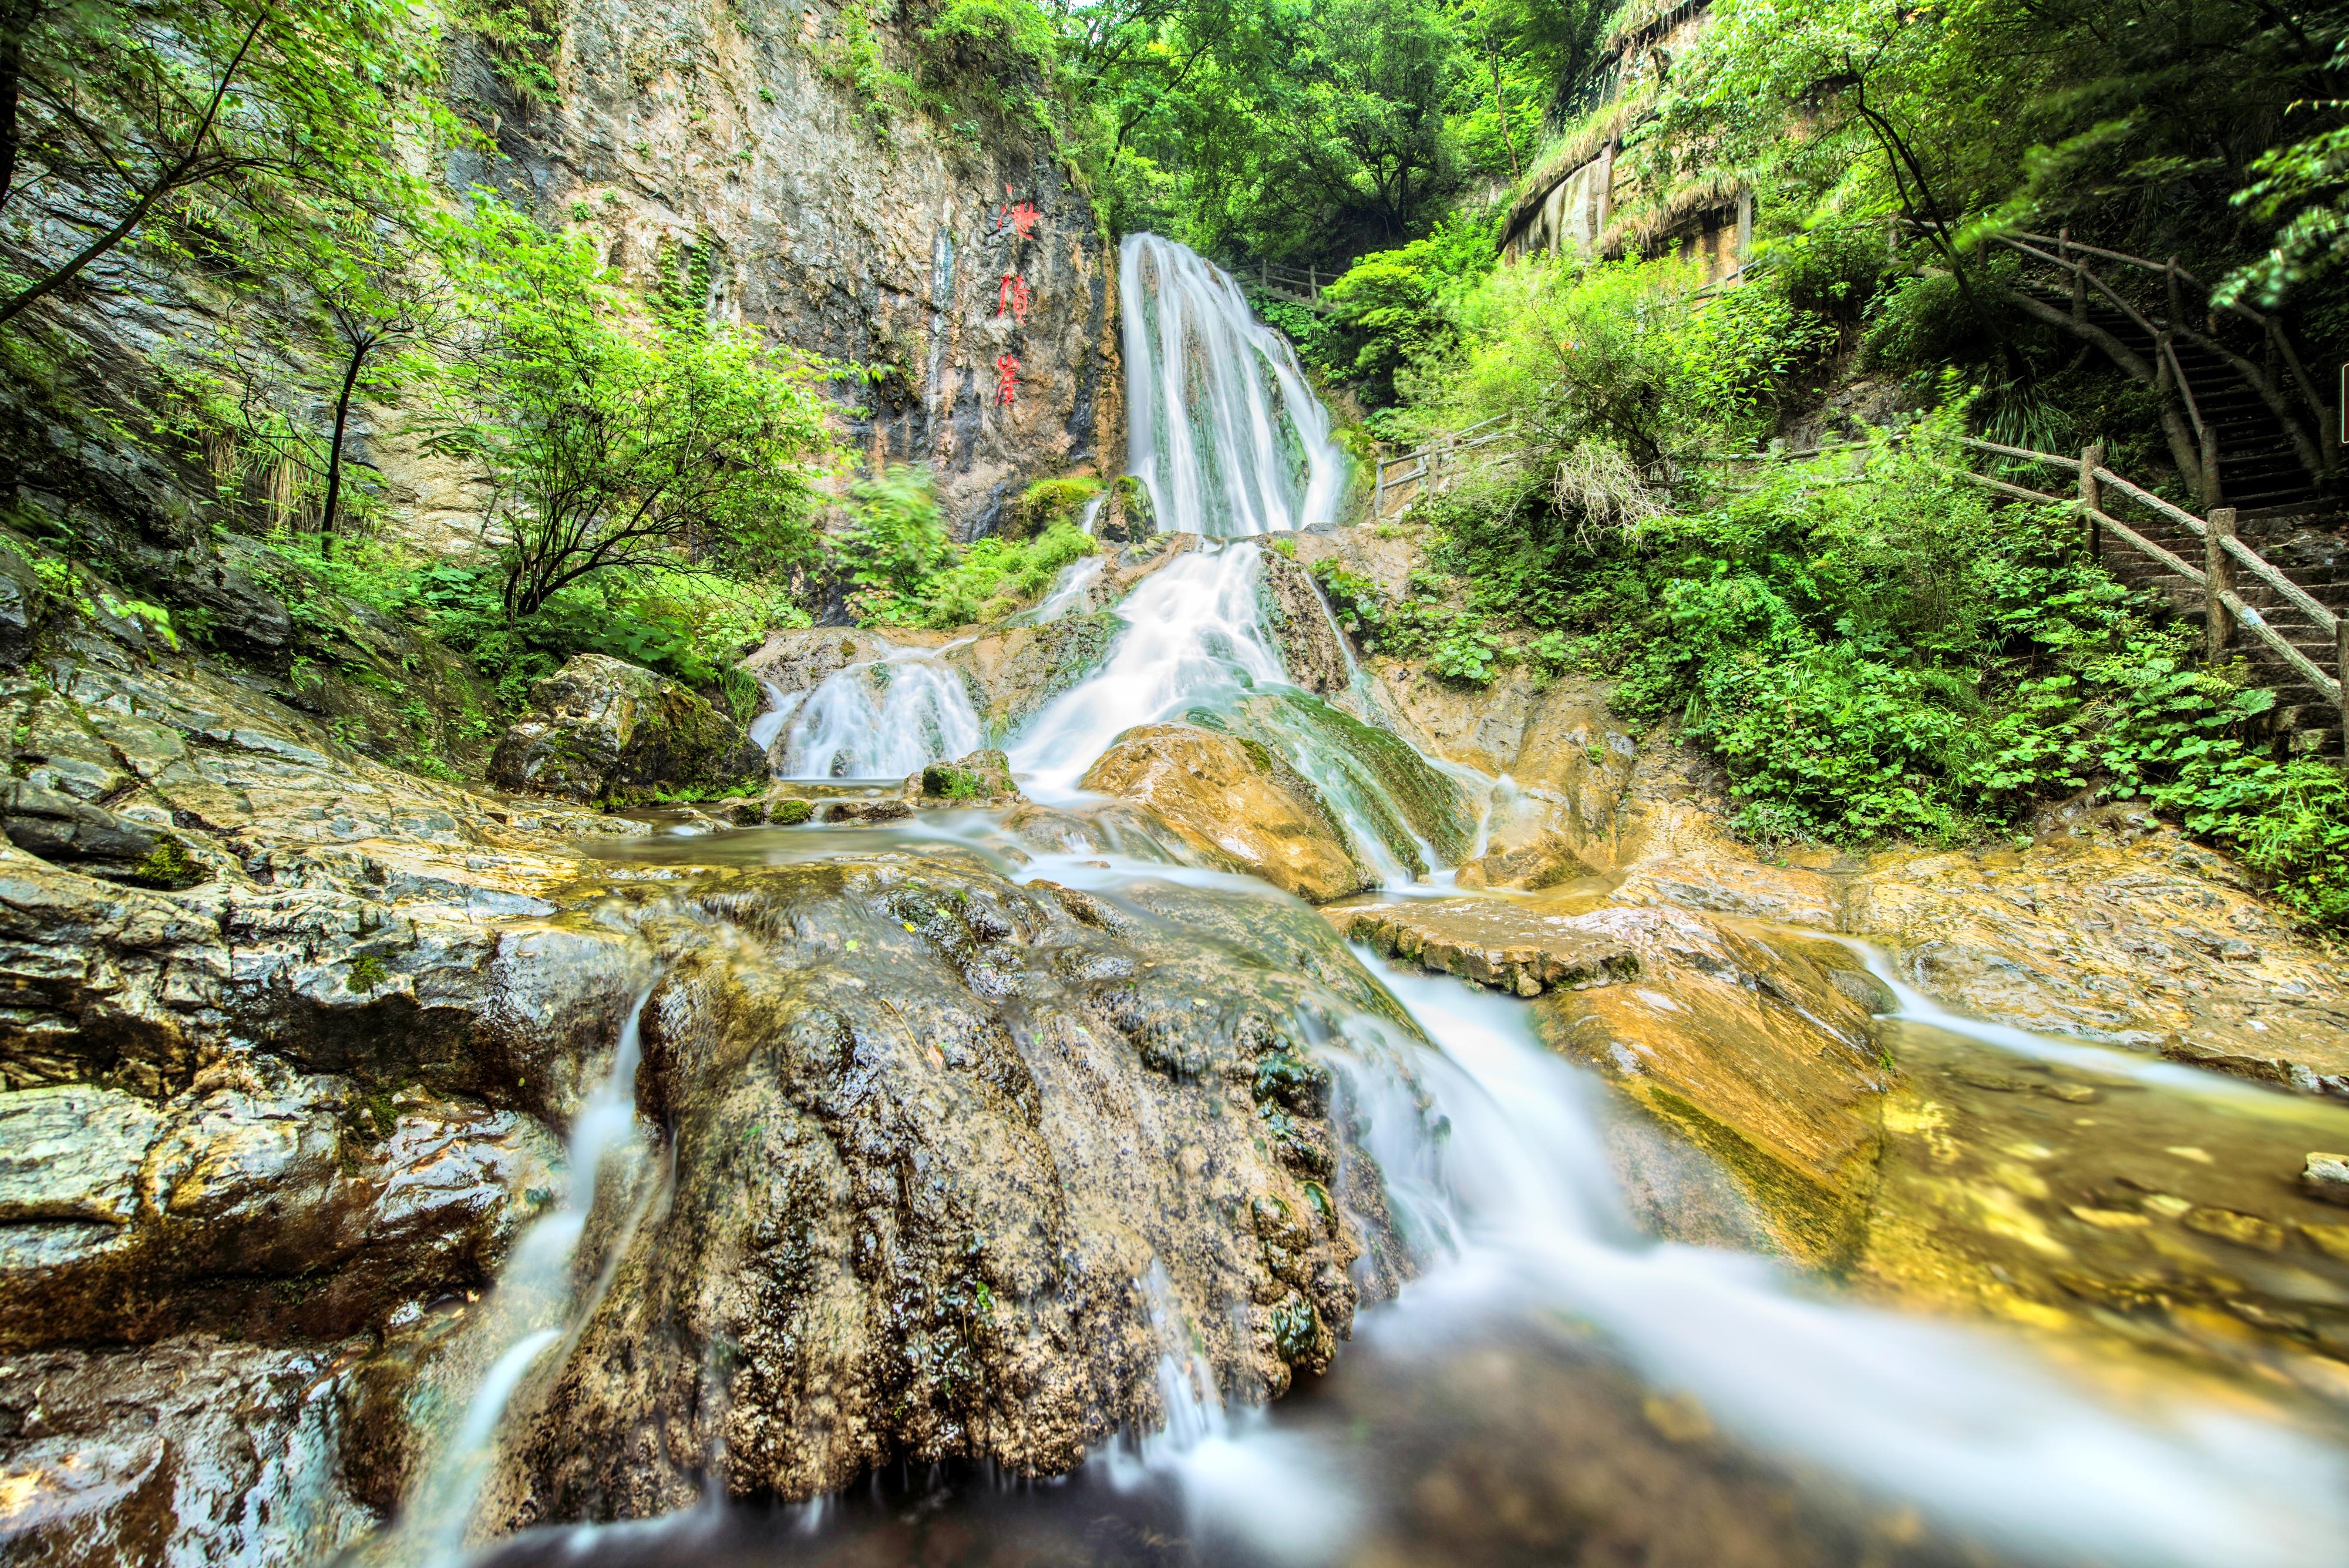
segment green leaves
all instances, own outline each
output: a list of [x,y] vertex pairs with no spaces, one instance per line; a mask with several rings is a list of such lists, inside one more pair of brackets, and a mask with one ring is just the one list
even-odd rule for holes
[[833,455],[813,360],[771,348],[749,330],[709,324],[694,307],[670,307],[646,322],[605,275],[585,240],[554,235],[480,192],[454,264],[480,331],[452,365],[423,428],[430,449],[477,463],[491,478],[487,530],[500,544],[507,614],[526,618],[564,587],[620,568],[726,569],[754,576],[810,564],[817,558],[811,475]]

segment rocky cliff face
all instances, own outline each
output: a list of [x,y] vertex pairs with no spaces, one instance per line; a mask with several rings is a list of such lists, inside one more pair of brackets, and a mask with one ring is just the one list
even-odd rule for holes
[[600,237],[608,261],[642,285],[704,290],[713,310],[768,328],[782,342],[864,368],[868,379],[839,383],[842,398],[865,405],[845,422],[870,461],[931,464],[951,523],[965,538],[994,530],[1004,504],[1033,477],[1088,466],[1108,472],[1123,458],[1113,249],[1040,133],[981,114],[947,127],[890,98],[877,67],[912,68],[905,31],[867,24],[864,6],[691,0],[648,5],[627,0],[591,0],[570,9],[556,68],[562,94],[552,107],[521,101],[480,61],[461,78],[503,161],[452,168],[454,176],[492,183],[554,221],[581,221]]

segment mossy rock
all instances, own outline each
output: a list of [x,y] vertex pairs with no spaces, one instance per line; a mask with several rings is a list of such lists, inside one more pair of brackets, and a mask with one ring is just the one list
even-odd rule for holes
[[502,788],[564,795],[578,801],[621,805],[719,798],[765,780],[765,760],[730,717],[688,689],[650,670],[601,655],[582,653],[533,688],[533,712],[506,732],[490,763],[489,780]]
[[1088,474],[1037,480],[1004,507],[999,531],[1005,539],[1022,540],[1037,536],[1057,524],[1077,524],[1088,503],[1103,492],[1102,481]]
[[200,884],[209,878],[211,872],[190,856],[185,843],[175,835],[163,833],[157,835],[153,847],[126,873],[126,879],[140,886],[178,891]]
[[978,805],[1019,795],[1004,752],[982,749],[953,762],[930,763],[918,775],[918,792],[924,802]]

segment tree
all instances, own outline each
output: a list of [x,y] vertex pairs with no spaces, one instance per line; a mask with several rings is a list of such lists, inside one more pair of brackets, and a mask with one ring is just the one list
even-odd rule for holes
[[430,368],[400,350],[428,347],[440,336],[458,308],[455,284],[433,255],[401,244],[414,231],[367,222],[353,234],[347,224],[324,233],[308,281],[335,348],[340,374],[334,400],[325,491],[319,526],[322,553],[331,556],[341,495],[348,418],[355,397],[362,389],[379,398]]
[[0,14],[0,215],[9,220],[0,325],[65,288],[96,262],[201,191],[208,194],[207,227],[233,222],[268,227],[320,197],[368,202],[376,192],[409,184],[395,161],[395,140],[419,99],[432,52],[404,0],[5,0]]
[[460,265],[474,336],[453,358],[423,430],[431,449],[477,462],[489,482],[483,535],[495,538],[507,616],[530,617],[559,590],[595,576],[631,568],[766,570],[813,564],[812,464],[832,452],[814,365],[779,355],[748,332],[710,327],[694,301],[635,322],[586,240],[555,235],[481,192]]

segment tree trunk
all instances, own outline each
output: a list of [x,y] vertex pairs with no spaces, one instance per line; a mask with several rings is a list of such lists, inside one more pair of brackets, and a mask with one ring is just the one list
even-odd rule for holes
[[357,380],[366,358],[375,345],[375,338],[367,337],[355,342],[336,406],[326,488],[320,526],[322,557],[331,558],[340,490],[344,444],[348,413]]

